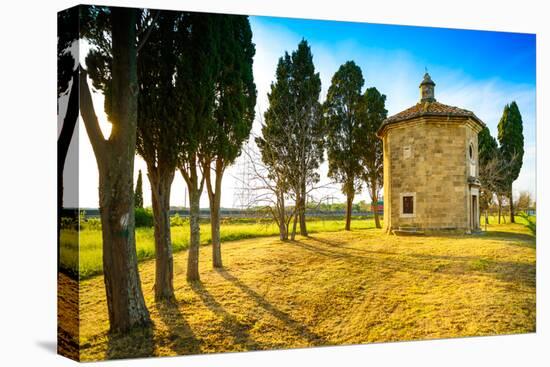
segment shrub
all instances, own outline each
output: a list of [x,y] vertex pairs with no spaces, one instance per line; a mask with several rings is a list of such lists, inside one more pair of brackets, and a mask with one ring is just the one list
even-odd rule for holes
[[519,213],[520,217],[524,219],[526,223],[525,222],[526,227],[530,230],[533,235],[536,235],[536,219],[533,218],[535,217],[530,216],[524,212]]
[[66,217],[61,217],[60,223],[61,229],[77,229],[78,227],[78,220],[74,219],[76,218]]
[[175,227],[187,225],[189,224],[189,222],[188,218],[184,218],[179,216],[180,215],[176,213],[175,215],[170,218],[170,223],[171,227]]
[[101,230],[101,220],[98,218],[90,218],[86,220],[86,224],[85,228],[91,230]]
[[153,214],[151,209],[147,208],[135,208],[135,226],[138,227],[152,227],[154,223],[153,222]]

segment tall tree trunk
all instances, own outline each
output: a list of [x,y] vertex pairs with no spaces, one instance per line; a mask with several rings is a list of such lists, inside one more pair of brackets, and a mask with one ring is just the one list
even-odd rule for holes
[[298,215],[295,215],[293,221],[293,226],[290,238],[293,242],[295,239],[296,231],[297,227]]
[[215,199],[216,199],[215,203],[210,205],[211,227],[212,250],[213,268],[222,268],[223,266],[221,250],[221,245],[220,222],[220,204],[219,195],[216,195]]
[[196,157],[193,157],[189,163],[189,172],[182,168],[180,170],[187,184],[188,188],[190,205],[189,209],[190,221],[190,237],[188,254],[187,275],[187,281],[191,282],[200,280],[199,269],[199,258],[200,236],[200,226],[199,222],[200,216],[200,198],[205,178],[204,177],[199,181],[197,171]]
[[175,168],[171,169],[163,169],[152,166],[148,168],[148,176],[151,184],[154,225],[155,248],[156,260],[155,283],[155,301],[175,301],[173,282],[173,252],[171,240],[170,215],[170,198],[171,186],[174,178]]
[[502,205],[502,201],[500,195],[497,196],[498,208],[498,224],[501,224]]
[[376,228],[381,228],[381,227],[378,210],[378,191],[376,179],[371,179],[371,199],[372,203],[371,207],[373,211],[375,223]]
[[222,268],[223,266],[221,251],[220,217],[221,194],[221,190],[223,174],[223,162],[220,158],[216,160],[215,171],[216,175],[213,188],[210,172],[210,165],[207,165],[204,170],[208,194],[209,198],[210,210],[211,233],[213,268]]
[[347,194],[346,213],[346,219],[345,230],[350,232],[351,228],[351,224],[352,208],[354,196],[354,192],[351,192]]
[[[137,257],[135,245],[135,225],[132,189],[133,185],[128,183],[123,174],[129,164],[123,158],[119,164],[110,165],[102,170],[99,187],[100,195],[100,212],[102,224],[104,282],[106,289],[110,328],[112,332],[124,332],[136,326],[144,326],[149,324],[149,314],[144,302],[137,265]],[[106,170],[113,174],[109,177]]]
[[301,187],[300,204],[299,208],[300,234],[303,236],[308,236],[307,226],[306,219],[306,201],[307,197],[306,188],[305,182],[304,182]]
[[509,194],[510,202],[510,223],[515,223],[515,216],[513,199],[512,184],[510,184]]
[[150,317],[144,301],[138,270],[135,242],[135,229],[133,183],[133,176],[136,134],[137,97],[136,42],[136,13],[134,9],[114,7],[112,11],[112,77],[111,88],[113,109],[112,113],[113,125],[111,135],[107,141],[103,138],[94,109],[90,91],[87,84],[86,73],[82,72],[80,78],[80,101],[81,113],[98,163],[99,179],[99,200],[102,225],[104,279],[111,332],[125,332],[134,327],[150,325]]
[[300,191],[296,190],[295,210],[295,215],[293,219],[293,225],[290,237],[293,242],[295,239],[296,232],[298,219],[298,213],[300,213],[301,198],[301,194]]
[[199,281],[200,279],[198,262],[199,262],[200,231],[200,226],[199,222],[200,214],[200,194],[196,187],[189,187],[190,209],[190,238],[188,255],[187,278],[188,281]]
[[277,200],[279,219],[279,228],[280,240],[284,241],[288,240],[288,232],[286,224],[285,207],[284,198],[283,194],[278,193],[277,196],[278,196]]

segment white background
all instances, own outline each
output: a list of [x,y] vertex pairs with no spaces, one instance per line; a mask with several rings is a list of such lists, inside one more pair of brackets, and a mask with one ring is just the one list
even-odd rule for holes
[[[56,142],[56,11],[77,4],[70,1],[30,1],[12,0],[3,2],[0,24],[0,127],[0,365],[7,366],[62,366],[74,363],[55,354],[56,326]],[[258,1],[249,0],[215,1],[211,0],[173,1],[164,0],[114,1],[102,0],[101,4],[264,15],[269,15],[384,23],[537,33],[537,201],[539,226],[537,256],[537,334],[475,338],[277,351],[241,353],[110,362],[109,365],[263,366],[298,365],[332,366],[336,365],[479,366],[541,366],[550,364],[550,309],[548,281],[550,265],[547,240],[548,175],[543,168],[549,149],[542,143],[548,138],[547,115],[549,101],[550,29],[545,1],[485,1],[457,0],[453,2],[437,1],[378,1],[374,2],[341,0],[328,2],[298,0]]]

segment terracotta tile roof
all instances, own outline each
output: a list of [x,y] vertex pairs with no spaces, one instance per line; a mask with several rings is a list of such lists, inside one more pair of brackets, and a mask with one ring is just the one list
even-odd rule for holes
[[462,117],[470,117],[479,123],[483,126],[484,124],[473,112],[456,107],[447,105],[434,101],[435,102],[423,103],[419,103],[384,120],[378,131],[380,133],[383,129],[387,125],[424,116],[439,116]]

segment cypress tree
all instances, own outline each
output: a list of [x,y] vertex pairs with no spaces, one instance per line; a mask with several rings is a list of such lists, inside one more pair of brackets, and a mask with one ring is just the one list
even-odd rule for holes
[[332,78],[332,83],[328,90],[327,98],[324,107],[324,115],[326,127],[328,132],[326,141],[329,165],[329,177],[342,184],[342,192],[347,196],[345,230],[350,230],[352,205],[355,194],[360,192],[362,187],[361,179],[364,174],[365,169],[361,161],[362,150],[361,137],[365,132],[361,130],[364,126],[361,122],[362,97],[361,92],[364,82],[361,69],[352,61],[348,61],[339,68]]
[[140,169],[139,171],[136,186],[134,196],[134,200],[135,208],[143,208],[143,198],[142,177],[142,173]]
[[175,66],[174,95],[180,103],[175,115],[178,121],[175,134],[182,139],[178,142],[179,150],[177,166],[187,185],[190,203],[190,235],[187,270],[187,280],[191,282],[200,280],[199,266],[200,225],[199,227],[200,199],[205,181],[204,174],[201,178],[201,164],[203,160],[203,153],[209,150],[210,128],[214,114],[214,104],[216,96],[216,79],[219,69],[218,37],[221,36],[216,25],[216,15],[212,14],[190,13],[178,20],[176,43],[178,56]]
[[495,138],[491,134],[489,129],[486,125],[478,134],[478,155],[479,159],[478,160],[480,165],[484,165],[492,159],[494,158],[497,153],[498,149],[498,144]]
[[308,236],[305,215],[307,190],[319,181],[318,167],[323,161],[324,135],[321,116],[321,105],[318,100],[321,90],[321,82],[319,74],[315,72],[312,53],[307,41],[303,40],[298,45],[297,49],[290,54],[286,52],[279,60],[276,75],[276,80],[271,86],[271,90],[268,96],[270,105],[265,114],[265,128],[262,132],[272,151],[279,162],[285,162],[289,183],[294,194],[296,214],[290,239],[294,239],[298,220],[300,224],[300,235]]
[[256,102],[256,87],[254,83],[252,64],[255,51],[250,24],[247,16],[233,15],[215,15],[214,21],[218,34],[215,45],[220,61],[217,65],[213,119],[208,120],[208,138],[205,142],[201,151],[201,160],[210,207],[212,249],[213,267],[222,268],[220,229],[220,211],[222,188],[222,181],[225,170],[231,165],[241,153],[242,144],[249,138],[255,114],[254,109]]
[[[81,16],[81,29],[85,31],[83,35],[93,47],[86,58],[86,70],[80,70],[79,95],[80,112],[96,158],[99,174],[99,206],[102,224],[103,266],[110,326],[111,332],[126,332],[135,327],[151,325],[150,316],[143,296],[137,262],[137,255],[135,241],[135,221],[133,187],[133,180],[137,117],[137,92],[138,86],[137,67],[137,33],[138,15],[135,9],[115,7],[111,8],[89,6]],[[92,97],[92,92],[88,86],[87,75],[91,78],[94,87],[105,94],[105,111],[112,126],[112,131],[109,137],[105,137],[100,128]]]
[[[147,175],[150,185],[153,216],[155,247],[155,301],[175,301],[173,285],[173,256],[170,225],[170,197],[172,183],[175,175],[179,148],[178,120],[176,112],[181,102],[176,97],[173,82],[175,75],[175,66],[178,56],[178,34],[176,26],[178,19],[185,17],[185,13],[166,11],[160,11],[155,17],[147,43],[141,48],[138,60],[138,77],[139,81],[138,112],[136,150],[147,164]],[[141,182],[141,171],[138,180],[142,203]]]
[[512,190],[512,184],[518,177],[522,167],[524,151],[524,142],[522,117],[518,107],[515,101],[514,101],[505,107],[503,113],[498,125],[498,140],[500,144],[500,149],[503,159],[509,163],[509,169],[507,170],[506,185],[507,196],[509,197],[510,205],[510,222],[515,223]]
[[382,140],[377,137],[376,134],[383,121],[387,116],[387,111],[385,107],[386,96],[382,94],[373,86],[365,91],[361,105],[361,121],[363,133],[359,135],[361,150],[361,160],[365,168],[363,177],[369,192],[373,205],[373,211],[376,228],[381,228],[379,216],[377,209],[380,189],[383,185],[383,151]]

